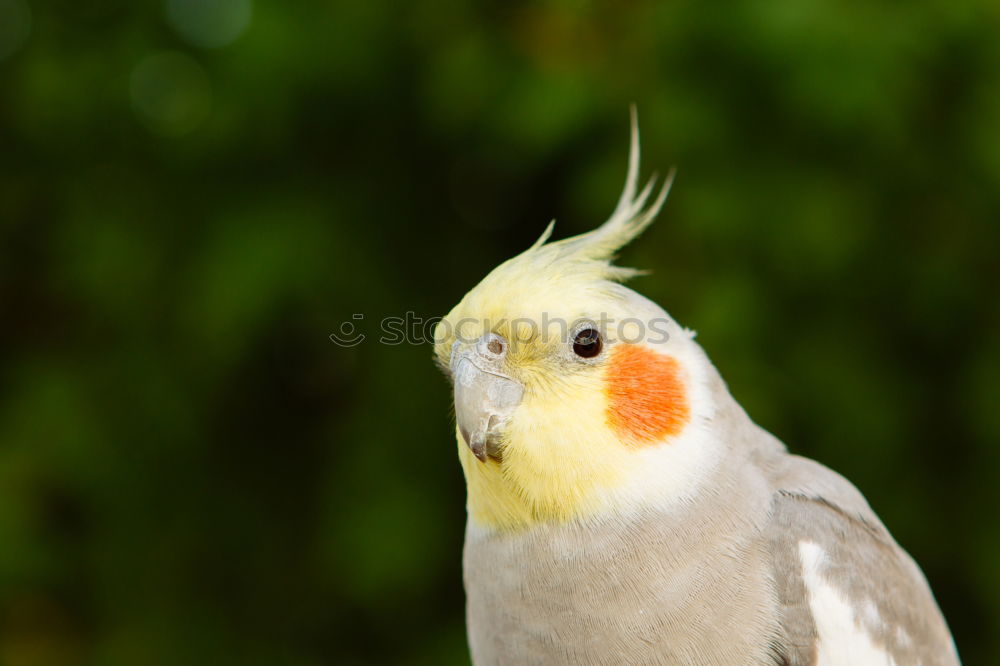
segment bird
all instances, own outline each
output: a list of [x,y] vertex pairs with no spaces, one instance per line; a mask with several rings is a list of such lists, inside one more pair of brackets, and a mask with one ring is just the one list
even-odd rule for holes
[[896,542],[855,485],[818,462],[790,453],[781,441],[749,419],[690,330],[681,326],[661,307],[623,284],[640,271],[615,265],[615,254],[650,225],[667,199],[675,172],[639,187],[639,131],[633,106],[626,186],[609,220],[588,233],[552,242],[552,222],[531,247],[492,270],[435,326],[434,357],[452,383],[457,446],[467,491],[463,571],[469,651],[474,664],[609,664],[885,666],[946,666],[960,663],[954,640],[920,567]]

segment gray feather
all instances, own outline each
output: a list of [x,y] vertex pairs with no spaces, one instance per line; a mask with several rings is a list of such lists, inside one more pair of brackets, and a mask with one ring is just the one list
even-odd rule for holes
[[822,575],[853,604],[873,603],[879,622],[865,622],[868,635],[900,665],[957,665],[958,659],[947,628],[920,570],[894,541],[858,491],[842,477],[815,462],[789,455],[779,441],[752,423],[715,374],[712,392],[720,405],[711,425],[726,437],[728,456],[704,486],[711,489],[680,508],[598,523],[541,525],[513,533],[481,531],[469,525],[464,560],[470,647],[475,664],[678,664],[689,665],[767,664],[815,665],[818,633],[799,559],[799,543],[805,539],[821,546],[830,556]]

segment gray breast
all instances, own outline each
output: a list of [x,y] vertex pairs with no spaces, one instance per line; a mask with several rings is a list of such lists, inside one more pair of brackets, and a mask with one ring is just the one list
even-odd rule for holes
[[555,663],[618,664],[775,664],[778,606],[769,575],[768,553],[760,536],[760,526],[744,521],[735,512],[706,511],[687,514],[682,522],[660,515],[588,526],[542,526],[517,535],[483,535],[470,528],[464,552],[470,644],[475,664]]

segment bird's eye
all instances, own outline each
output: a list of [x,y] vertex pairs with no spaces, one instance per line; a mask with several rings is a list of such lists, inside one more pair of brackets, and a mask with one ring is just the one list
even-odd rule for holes
[[601,352],[602,344],[600,333],[594,329],[588,328],[577,333],[574,339],[573,346],[574,353],[583,358],[591,358],[596,356]]

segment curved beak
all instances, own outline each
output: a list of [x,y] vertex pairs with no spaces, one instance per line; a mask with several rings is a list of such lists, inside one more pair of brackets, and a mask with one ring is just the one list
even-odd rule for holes
[[506,342],[494,334],[488,334],[472,348],[454,348],[450,365],[454,380],[454,401],[457,423],[461,435],[477,459],[484,463],[489,456],[498,459],[500,455],[500,433],[523,398],[523,386],[515,380],[503,373],[500,367],[507,350]]

